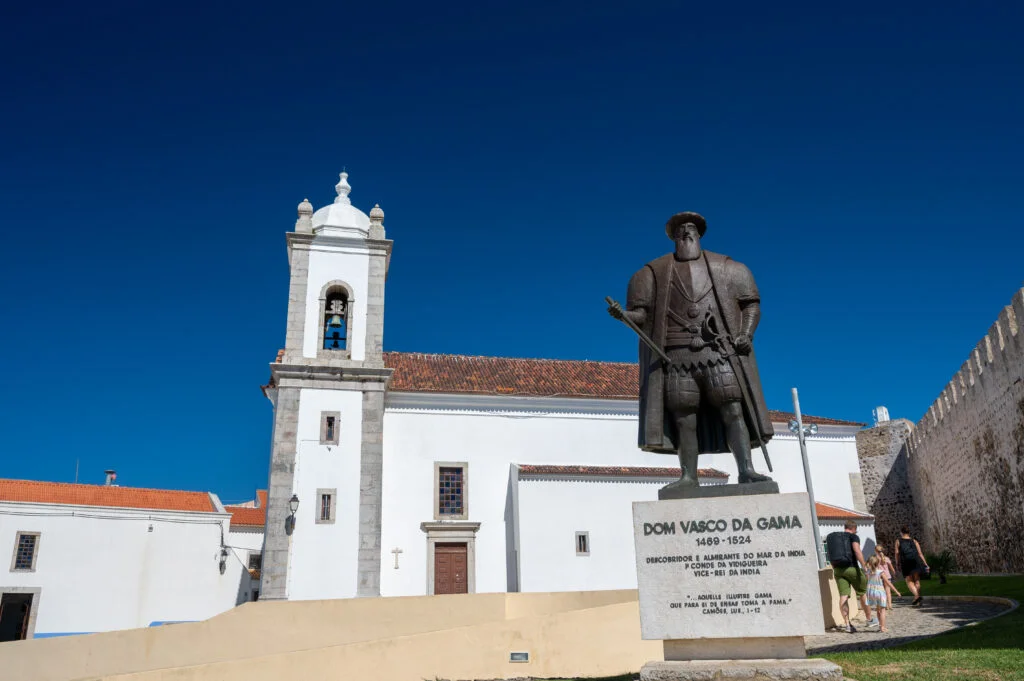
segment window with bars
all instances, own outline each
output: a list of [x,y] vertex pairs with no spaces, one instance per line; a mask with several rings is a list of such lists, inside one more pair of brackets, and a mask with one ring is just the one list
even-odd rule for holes
[[337,491],[334,487],[329,489],[318,489],[316,497],[317,501],[316,516],[316,524],[329,524],[335,522],[336,512]]
[[251,570],[260,570],[262,562],[262,553],[250,553],[248,557],[248,568]]
[[16,535],[15,552],[12,564],[12,571],[33,571],[35,568],[35,563],[40,533],[20,532]]
[[463,468],[442,466],[438,472],[438,511],[440,516],[465,516],[464,493],[464,481]]
[[576,556],[590,556],[589,533],[584,531],[575,533]]

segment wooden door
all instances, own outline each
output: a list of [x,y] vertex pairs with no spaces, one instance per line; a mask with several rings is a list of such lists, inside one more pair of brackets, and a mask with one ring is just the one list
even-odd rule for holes
[[28,632],[28,626],[33,596],[32,594],[5,593],[0,598],[0,642],[20,640],[27,638]]
[[467,545],[463,543],[437,543],[435,547],[434,594],[443,594],[468,593],[468,560]]

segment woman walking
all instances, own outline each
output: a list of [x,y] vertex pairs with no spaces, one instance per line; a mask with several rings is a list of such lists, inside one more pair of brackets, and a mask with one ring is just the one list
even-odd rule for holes
[[910,536],[909,529],[905,526],[900,529],[901,537],[895,542],[895,556],[906,582],[908,588],[914,597],[911,605],[918,606],[922,603],[923,599],[920,593],[920,580],[921,576],[928,566],[918,542]]

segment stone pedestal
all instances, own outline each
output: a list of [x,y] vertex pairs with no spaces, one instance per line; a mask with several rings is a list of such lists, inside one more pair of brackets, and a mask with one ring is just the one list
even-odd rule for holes
[[776,681],[784,679],[798,679],[802,681],[843,681],[842,667],[823,659],[809,659],[719,660],[649,662],[641,670],[640,681],[722,681],[730,679],[741,679],[745,681]]
[[668,487],[660,489],[658,493],[658,500],[710,498],[714,497],[759,495],[768,494],[777,494],[779,490],[777,482],[773,481],[739,484],[712,485],[677,488]]
[[665,662],[650,662],[642,672],[642,679],[772,678],[841,679],[841,668],[824,660],[806,660],[803,636],[823,633],[822,607],[810,507],[807,494],[758,494],[751,485],[742,495],[636,502],[633,509],[642,638],[664,640]]

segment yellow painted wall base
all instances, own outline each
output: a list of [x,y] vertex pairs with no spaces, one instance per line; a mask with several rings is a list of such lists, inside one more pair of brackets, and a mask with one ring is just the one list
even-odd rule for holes
[[[33,640],[0,645],[0,666],[6,678],[28,681],[116,680],[121,681],[191,680],[198,681],[278,681],[282,678],[323,678],[326,670],[344,670],[344,678],[383,678],[394,679],[550,677],[559,676],[605,676],[637,671],[644,663],[661,657],[660,641],[641,641],[636,590],[598,592],[483,594],[388,598],[248,603],[204,622],[59,638]],[[509,663],[510,652],[529,652],[529,663]]]
[[[483,594],[314,601],[251,602],[206,621],[108,633],[0,644],[0,677],[28,681],[279,681],[283,678],[385,678],[391,680],[601,677],[636,672],[646,663],[663,659],[662,641],[642,641],[636,590],[590,592]],[[818,572],[826,628],[841,622],[836,586],[830,569]],[[510,662],[512,652],[529,653],[528,663]]]

